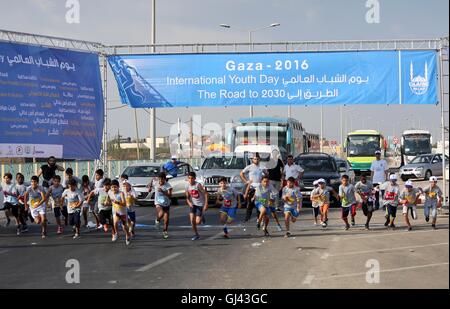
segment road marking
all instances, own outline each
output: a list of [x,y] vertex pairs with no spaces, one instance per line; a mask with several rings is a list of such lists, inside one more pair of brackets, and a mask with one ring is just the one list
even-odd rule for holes
[[302,284],[305,285],[310,285],[315,278],[315,276],[313,275],[307,275],[303,281]]
[[142,267],[136,270],[136,272],[144,272],[149,270],[150,269],[160,265],[177,257],[183,253],[175,253],[160,259],[152,263]]
[[[223,231],[218,233],[217,234],[210,237],[206,239],[208,241],[216,239],[223,235]],[[229,232],[233,231],[231,230],[233,229],[228,229]]]
[[351,239],[359,239],[375,237],[381,237],[397,235],[402,235],[407,234],[411,235],[417,233],[426,233],[433,232],[433,233],[441,231],[447,231],[448,233],[448,229],[437,229],[439,230],[435,230],[415,231],[409,231],[393,233],[378,233],[370,235],[360,236],[344,236],[338,239],[336,239],[336,241],[341,240],[346,241],[344,240]]
[[378,249],[373,250],[357,251],[342,253],[332,254],[324,253],[321,257],[321,259],[326,259],[329,257],[343,256],[354,255],[370,253],[378,252],[393,251],[407,249],[422,248],[436,246],[448,245],[450,243],[446,242],[448,243],[440,243],[424,245],[410,246],[394,248]]
[[2,250],[1,252],[0,250],[0,254],[6,253],[10,251],[11,250]]
[[[450,263],[446,262],[443,262],[445,263],[439,263],[422,265],[406,267],[397,268],[382,270],[379,271],[379,273],[394,272],[408,270],[423,268],[435,267],[448,265]],[[340,275],[325,277],[314,278],[314,280],[325,280],[339,278],[352,277],[363,276],[361,275],[366,276],[367,272],[362,272],[358,273],[353,273]]]

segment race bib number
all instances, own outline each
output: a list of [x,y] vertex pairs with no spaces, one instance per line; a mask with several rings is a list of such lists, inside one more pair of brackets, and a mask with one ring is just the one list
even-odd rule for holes
[[197,199],[197,197],[198,199],[200,195],[198,190],[190,190],[190,194],[192,197]]
[[69,206],[72,210],[73,209],[77,208],[78,201],[71,201],[73,202],[69,202]]
[[127,196],[126,199],[126,206],[128,207],[132,206],[133,202],[133,197],[131,196]]
[[385,200],[391,201],[395,200],[395,199],[397,195],[395,192],[386,192],[385,196]]
[[435,198],[437,194],[435,193],[437,192],[431,191],[428,193],[429,198],[431,198],[431,199]]
[[41,199],[39,198],[32,198],[30,201],[31,207],[33,208],[37,208],[39,203],[41,202]]
[[223,202],[224,206],[227,207],[231,207],[232,203],[232,201],[230,200],[225,199]]

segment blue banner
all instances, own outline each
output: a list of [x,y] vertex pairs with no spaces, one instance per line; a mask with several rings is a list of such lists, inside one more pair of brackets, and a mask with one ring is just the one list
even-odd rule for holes
[[59,158],[72,159],[99,159],[102,141],[104,110],[98,55],[96,54],[0,42],[0,157],[27,157],[44,158],[52,155]]
[[136,55],[110,56],[108,60],[116,78],[122,103],[137,107],[233,106],[240,105],[281,105],[358,104],[437,104],[437,56],[435,51],[368,51],[364,52],[270,53],[182,54]]

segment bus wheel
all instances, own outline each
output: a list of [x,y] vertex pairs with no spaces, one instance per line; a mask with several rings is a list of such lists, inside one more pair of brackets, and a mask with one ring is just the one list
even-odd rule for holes
[[427,170],[425,174],[425,175],[424,179],[428,181],[432,175],[431,171],[429,170]]

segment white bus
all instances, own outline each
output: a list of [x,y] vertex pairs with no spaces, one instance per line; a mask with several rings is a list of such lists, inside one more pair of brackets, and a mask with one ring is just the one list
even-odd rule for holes
[[407,130],[403,132],[401,139],[401,166],[407,164],[415,157],[419,155],[432,153],[432,141],[431,132],[424,130]]

